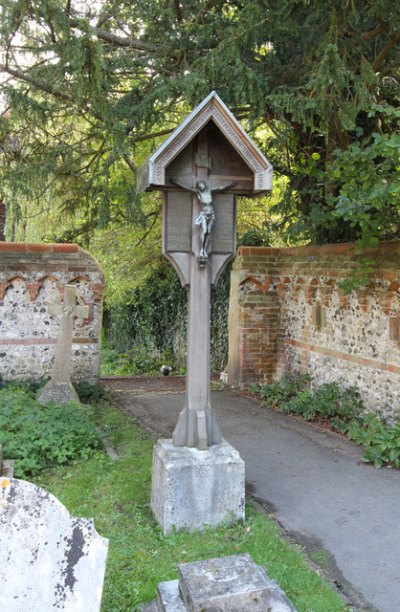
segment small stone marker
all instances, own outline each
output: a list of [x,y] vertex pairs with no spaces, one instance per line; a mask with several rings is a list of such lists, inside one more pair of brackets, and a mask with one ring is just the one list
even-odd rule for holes
[[45,612],[52,610],[67,612],[97,612],[100,607],[108,544],[108,540],[98,535],[91,519],[80,519],[72,518],[64,506],[52,495],[34,484],[25,481],[0,477],[0,610],[7,612]]
[[179,565],[179,580],[159,583],[158,588],[158,601],[143,607],[143,612],[274,612],[297,612],[293,606],[279,586],[268,577],[264,569],[260,566],[256,565],[248,554],[242,554]]
[[82,318],[86,318],[89,313],[89,307],[82,303],[77,304],[76,286],[72,285],[66,285],[64,289],[64,301],[62,304],[58,303],[48,303],[48,313],[54,316],[61,316],[61,322],[52,374],[50,380],[39,393],[38,400],[42,405],[46,405],[52,402],[57,403],[65,403],[71,400],[79,401],[78,395],[71,383],[71,361],[73,330],[73,322],[75,317]]
[[12,477],[14,473],[14,469],[15,461],[13,460],[4,460],[3,457],[3,449],[1,443],[0,446],[0,477],[3,476],[10,478]]

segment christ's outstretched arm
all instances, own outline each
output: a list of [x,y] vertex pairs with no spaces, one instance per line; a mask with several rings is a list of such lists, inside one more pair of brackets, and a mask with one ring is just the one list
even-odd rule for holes
[[172,178],[170,178],[170,183],[171,183],[180,187],[184,189],[185,190],[195,193],[197,193],[197,190],[185,185],[177,180]]

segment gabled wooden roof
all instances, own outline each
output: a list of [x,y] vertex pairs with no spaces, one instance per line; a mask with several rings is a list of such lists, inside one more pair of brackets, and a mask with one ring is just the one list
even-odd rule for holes
[[187,146],[206,124],[212,120],[232,146],[243,159],[254,175],[254,182],[253,193],[260,193],[272,189],[272,166],[242,127],[215,91],[213,91],[199,104],[149,158],[139,170],[137,188],[137,192],[165,187],[165,170],[175,157]]

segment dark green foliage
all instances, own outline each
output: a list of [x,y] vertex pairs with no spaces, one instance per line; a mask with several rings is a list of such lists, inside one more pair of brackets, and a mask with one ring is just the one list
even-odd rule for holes
[[140,287],[127,296],[125,302],[114,306],[112,310],[106,311],[104,321],[104,374],[132,374],[159,373],[160,366],[164,364],[172,366],[176,371],[185,366],[184,351],[180,354],[176,349],[179,344],[185,341],[186,333],[186,324],[187,292],[181,285],[175,272],[167,262],[159,260],[149,276]]
[[222,371],[227,367],[228,345],[228,316],[230,289],[230,281],[231,265],[228,265],[222,274],[216,286],[211,292],[211,314],[210,318],[211,326],[210,325],[211,343],[211,366],[214,371]]
[[342,388],[335,382],[323,384],[312,391],[309,386],[310,378],[304,375],[290,374],[284,376],[279,382],[268,385],[252,385],[248,390],[259,396],[263,405],[277,409],[282,412],[301,416],[307,420],[321,419],[328,422],[332,428],[344,434],[358,445],[363,445],[364,449],[363,461],[373,463],[379,469],[384,463],[400,469],[400,417],[391,425],[386,424],[374,413],[365,413],[363,403],[356,388]]
[[253,385],[249,388],[249,392],[259,395],[262,400],[262,404],[269,407],[283,409],[283,407],[300,393],[308,389],[310,381],[310,377],[307,375],[289,373],[284,375],[279,382],[265,385]]
[[260,396],[263,405],[276,408],[283,412],[300,415],[307,420],[312,420],[316,418],[325,419],[329,421],[332,427],[343,432],[351,419],[359,416],[363,410],[363,405],[356,388],[342,388],[335,382],[323,384],[314,390],[310,388],[310,376],[300,374],[290,373],[283,376],[279,382],[267,385],[253,385],[249,390]]
[[[132,349],[127,353],[120,353],[115,350],[107,348],[102,348],[101,361],[101,371],[103,376],[122,376],[126,375],[135,376],[143,375],[148,376],[160,375],[161,366],[166,365],[172,367],[172,374],[180,374],[184,370],[177,365],[177,361],[172,353],[156,351],[152,352],[145,346],[133,345]],[[150,344],[151,338],[148,339]]]
[[[186,365],[186,339],[188,291],[182,287],[176,273],[167,262],[160,261],[146,280],[125,302],[115,306],[104,314],[104,336],[102,359],[102,371],[104,375],[121,374],[158,374],[162,364],[173,366],[174,374],[182,371]],[[229,301],[230,277],[230,265],[220,277],[217,287],[211,292],[211,360],[213,369],[222,371],[227,361],[227,321]]]
[[47,379],[38,379],[40,380],[32,379],[24,379],[22,380],[10,380],[6,381],[0,380],[0,389],[6,388],[9,389],[21,389],[29,393],[33,393],[34,394],[41,388],[45,385]]
[[83,381],[82,382],[74,383],[74,387],[78,395],[81,402],[84,403],[98,402],[98,401],[107,397],[107,393],[104,387],[98,384],[93,384]]
[[63,406],[53,405],[42,407],[36,400],[34,394],[25,390],[16,388],[5,388],[0,391],[0,442],[3,446],[5,456],[16,461],[14,474],[18,477],[25,477],[34,474],[47,467],[63,464],[74,459],[89,457],[93,450],[102,446],[91,419],[93,409],[71,402]]
[[[242,2],[228,0],[173,2],[149,0],[84,3],[31,0],[3,0],[1,8],[0,46],[4,49],[2,71],[11,78],[2,85],[12,114],[0,124],[2,154],[1,183],[10,216],[9,231],[24,225],[28,213],[23,205],[24,198],[38,206],[37,214],[45,218],[53,200],[59,208],[77,212],[75,224],[67,236],[89,241],[97,224],[122,223],[141,218],[140,202],[131,195],[137,167],[165,134],[177,125],[189,110],[214,88],[247,126],[273,163],[276,175],[286,178],[276,213],[280,218],[279,227],[292,239],[308,239],[319,242],[398,237],[399,229],[397,141],[400,88],[400,16],[393,0],[339,0],[335,3],[257,0]],[[58,239],[66,235],[62,225],[53,229]]]
[[364,446],[365,450],[363,461],[374,463],[375,467],[379,468],[386,463],[400,469],[400,419],[398,418],[392,426],[385,425],[377,415],[369,413],[362,416],[359,420],[355,420],[350,423],[346,431],[347,436],[356,443]]
[[317,417],[324,419],[328,419],[334,428],[340,430],[344,429],[348,420],[359,415],[362,409],[362,403],[356,389],[352,388],[343,389],[335,382],[324,384],[316,388],[313,393],[310,389],[306,389],[298,393],[297,396],[281,407],[283,411],[299,414],[307,420],[312,420]]

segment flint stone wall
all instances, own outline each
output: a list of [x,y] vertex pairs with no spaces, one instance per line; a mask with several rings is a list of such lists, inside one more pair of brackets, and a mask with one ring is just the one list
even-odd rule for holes
[[[239,249],[232,276],[229,322],[229,384],[246,386],[252,383],[269,383],[280,379],[285,372],[310,373],[314,385],[335,381],[345,386],[357,386],[367,409],[377,411],[391,422],[399,409],[400,379],[400,242],[382,243],[377,249],[370,249],[362,255],[356,245],[348,244],[285,248],[243,247]],[[373,260],[373,270],[368,288],[358,289],[347,296],[338,284],[356,270],[363,256]]]
[[75,244],[36,244],[0,242],[0,375],[5,380],[14,380],[30,378],[37,380],[51,375],[60,321],[59,317],[50,316],[47,312],[46,302],[63,301],[64,284],[74,284],[77,288],[77,293],[89,307],[89,316],[86,320],[75,319],[72,353],[72,378],[74,382],[83,381],[94,383],[98,382],[100,362],[100,339],[104,282],[103,274],[96,260],[88,253]]

